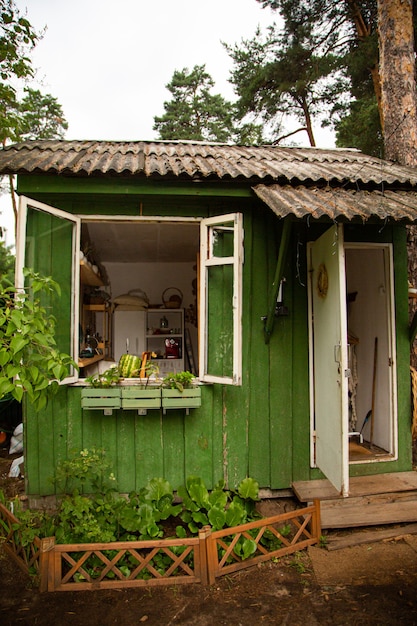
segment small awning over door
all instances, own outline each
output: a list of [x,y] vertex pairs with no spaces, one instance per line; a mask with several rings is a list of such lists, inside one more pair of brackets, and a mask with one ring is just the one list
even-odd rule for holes
[[411,191],[394,191],[388,190],[384,192],[378,191],[356,190],[328,187],[321,188],[315,187],[280,185],[275,184],[269,185],[260,184],[252,188],[259,198],[269,206],[279,218],[291,214],[298,218],[309,216],[315,219],[326,217],[334,220],[339,217],[351,220],[358,218],[365,221],[373,217],[383,220],[390,219],[397,221],[417,222],[417,192]]

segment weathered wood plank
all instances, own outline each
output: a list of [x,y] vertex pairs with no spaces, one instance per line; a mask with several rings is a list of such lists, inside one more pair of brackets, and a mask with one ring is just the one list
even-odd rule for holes
[[247,447],[248,463],[248,475],[255,478],[262,485],[271,485],[271,436],[270,425],[271,415],[268,397],[274,402],[277,391],[271,386],[269,370],[264,364],[268,363],[269,355],[269,347],[265,344],[262,334],[263,323],[261,319],[267,312],[268,303],[267,298],[271,288],[273,267],[271,271],[268,261],[273,265],[276,261],[276,234],[268,214],[262,219],[253,219],[253,212],[249,223],[245,220],[245,259],[251,259],[250,276],[246,281],[249,271],[247,260],[244,267],[243,296],[243,319],[250,320],[250,325],[243,325],[243,382],[248,392],[244,407],[248,403],[248,443]]
[[341,528],[401,523],[406,522],[417,522],[417,494],[413,492],[391,494],[382,494],[365,497],[321,501],[321,518],[322,528]]
[[417,524],[415,523],[404,526],[386,529],[381,529],[369,531],[352,532],[348,535],[340,537],[331,537],[326,546],[327,550],[331,551],[364,544],[373,543],[389,539],[398,539],[413,534],[417,534]]
[[[355,497],[385,493],[394,493],[402,491],[417,490],[417,472],[411,471],[405,472],[389,473],[370,476],[365,476],[351,477],[350,482],[350,492],[349,497]],[[307,481],[295,481],[292,486],[295,494],[301,502],[308,502],[315,499],[326,500],[341,497],[333,485],[326,479],[321,480]]]

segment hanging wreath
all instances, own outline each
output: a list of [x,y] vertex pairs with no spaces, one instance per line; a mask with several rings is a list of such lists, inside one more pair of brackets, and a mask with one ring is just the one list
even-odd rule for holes
[[328,275],[327,270],[324,264],[320,264],[318,269],[317,284],[317,289],[319,297],[324,298],[327,296],[328,288]]

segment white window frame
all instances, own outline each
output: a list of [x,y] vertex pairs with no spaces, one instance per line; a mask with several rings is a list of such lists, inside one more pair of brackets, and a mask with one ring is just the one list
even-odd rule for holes
[[[155,217],[135,218],[128,216],[118,216],[113,219],[109,216],[93,215],[75,215],[21,195],[20,201],[17,240],[16,273],[16,288],[24,288],[23,269],[25,265],[27,206],[29,206],[72,222],[75,226],[72,244],[72,281],[71,290],[72,296],[70,318],[71,322],[72,354],[74,361],[78,362],[79,344],[79,284],[80,280],[79,257],[81,230],[81,224],[83,220],[129,221],[148,221],[165,219],[169,221],[200,221],[200,290],[198,306],[199,310],[199,379],[204,382],[237,385],[242,385],[242,282],[244,254],[243,249],[243,217],[241,213],[226,214],[200,220],[196,218]],[[208,338],[207,316],[208,294],[208,270],[211,266],[233,265],[233,290],[232,301],[233,315],[232,376],[214,376],[207,371]],[[233,231],[233,257],[217,257],[214,252],[214,230],[225,229]],[[74,374],[62,380],[62,384],[76,383],[79,379],[78,372],[74,370]]]
[[[230,385],[242,385],[242,282],[244,254],[243,249],[243,217],[240,212],[203,219],[200,226],[200,287],[199,310],[199,377],[201,381],[209,383],[218,383]],[[214,376],[208,370],[208,341],[209,343],[207,314],[208,308],[208,271],[210,267],[233,265],[233,293],[231,306],[233,307],[233,366],[232,376]],[[226,228],[233,231],[233,256],[225,257],[214,256],[214,231],[222,228]]]

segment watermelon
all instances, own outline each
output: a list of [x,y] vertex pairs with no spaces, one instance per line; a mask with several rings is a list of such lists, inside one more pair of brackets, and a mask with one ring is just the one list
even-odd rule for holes
[[130,354],[123,354],[120,358],[118,366],[119,371],[122,378],[127,378],[138,377],[141,365],[141,358],[138,356]]

